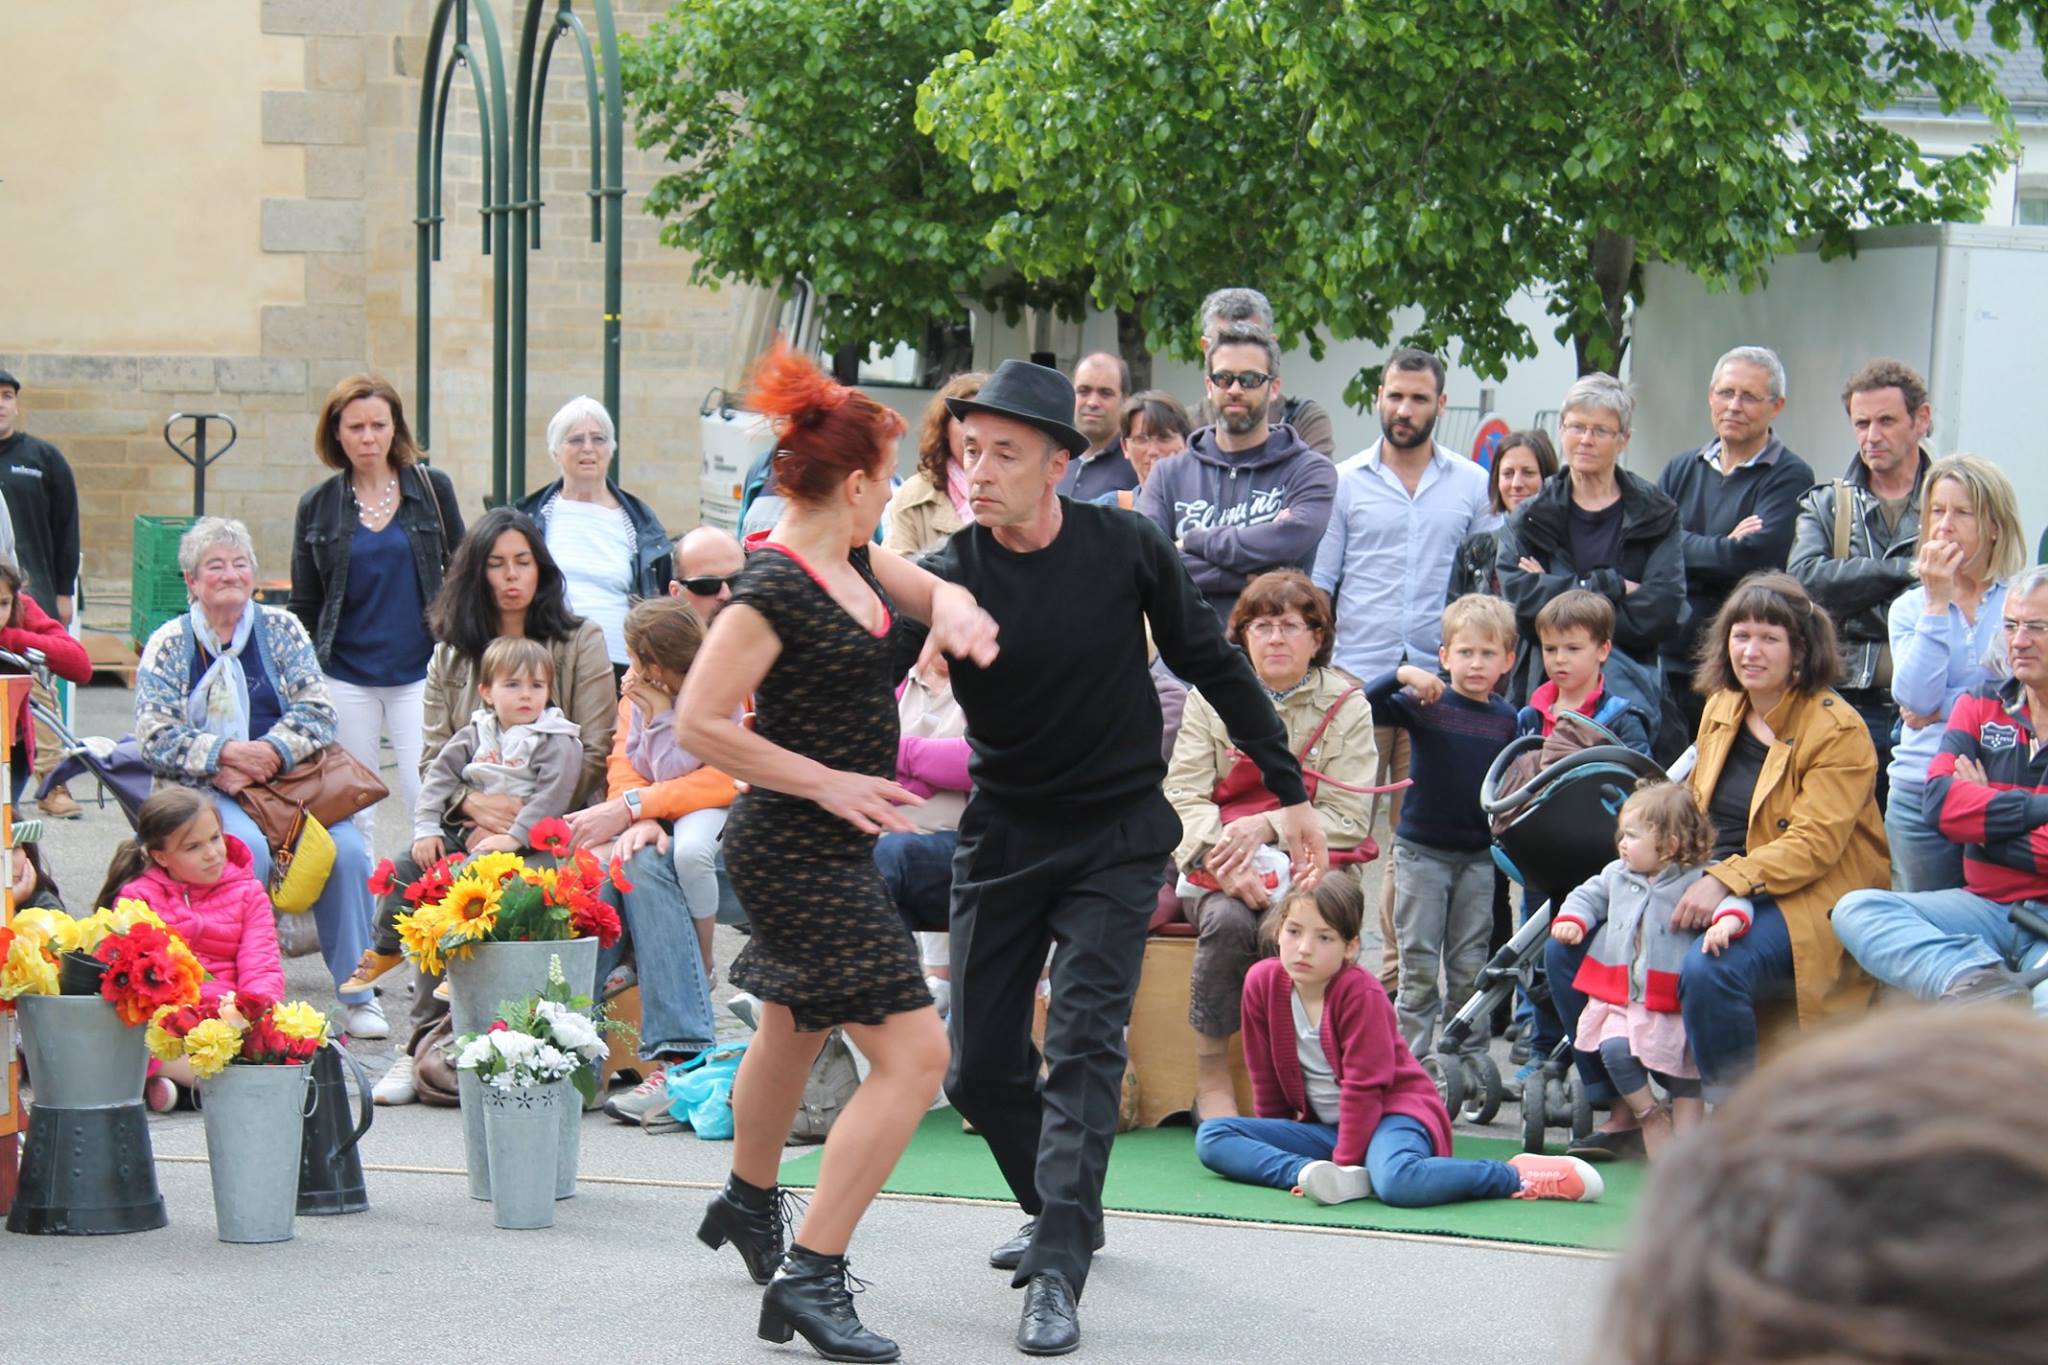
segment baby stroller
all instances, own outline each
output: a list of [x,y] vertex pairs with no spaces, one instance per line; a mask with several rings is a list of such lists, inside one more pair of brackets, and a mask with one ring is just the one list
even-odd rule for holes
[[[1555,904],[1614,859],[1617,812],[1639,781],[1668,776],[1651,758],[1619,743],[1603,726],[1576,715],[1595,743],[1558,759],[1519,786],[1511,786],[1510,770],[1520,758],[1541,750],[1545,738],[1535,734],[1515,740],[1495,759],[1482,783],[1480,802],[1496,828],[1493,857],[1509,878],[1522,885],[1533,908],[1511,939],[1481,968],[1474,991],[1445,1026],[1435,1052],[1423,1061],[1450,1111],[1471,1122],[1488,1123],[1498,1112],[1507,1088],[1490,1056],[1463,1052],[1466,1041],[1519,984],[1536,999],[1547,999],[1548,988],[1539,970]],[[1572,1062],[1569,1034],[1529,1077],[1521,1092],[1524,1149],[1541,1152],[1548,1126],[1569,1122],[1575,1139],[1592,1132],[1592,1110]]]
[[[31,716],[54,736],[64,756],[36,790],[38,799],[57,785],[83,775],[90,775],[100,783],[102,805],[106,794],[111,794],[132,826],[141,805],[151,793],[154,778],[132,734],[115,741],[96,736],[81,738],[65,723],[59,711],[32,697],[30,704]],[[40,651],[30,650],[19,654],[0,649],[0,672],[26,674],[36,678],[46,690],[53,690],[53,681]]]

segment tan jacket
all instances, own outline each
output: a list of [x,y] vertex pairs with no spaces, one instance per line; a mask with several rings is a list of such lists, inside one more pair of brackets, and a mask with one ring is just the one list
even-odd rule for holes
[[[605,796],[606,763],[617,721],[618,687],[601,628],[586,619],[569,639],[549,645],[556,675],[549,700],[578,725],[583,754],[582,773],[576,789],[576,809]],[[423,773],[455,730],[466,724],[479,703],[473,665],[445,644],[438,644],[431,657],[425,684],[422,769]]]
[[888,524],[883,543],[885,548],[901,555],[913,557],[929,552],[964,526],[946,490],[935,487],[929,475],[921,469],[909,476],[897,490],[889,506]]
[[[1831,929],[1830,917],[1836,902],[1853,890],[1890,887],[1889,850],[1874,794],[1877,754],[1861,716],[1835,693],[1786,697],[1765,721],[1778,740],[1770,746],[1751,804],[1747,852],[1707,868],[1739,896],[1772,896],[1786,920],[1793,951],[1800,1026],[1809,1028],[1834,1014],[1867,1007],[1874,983],[1845,952]],[[1749,710],[1746,693],[1727,689],[1707,698],[1698,737],[1698,762],[1687,782],[1704,809],[1711,796]]]
[[[1222,719],[1198,692],[1190,691],[1163,791],[1181,819],[1183,834],[1173,858],[1182,871],[1193,870],[1221,836],[1222,824],[1211,794],[1235,761]],[[1349,696],[1305,760],[1305,767],[1360,787],[1371,783],[1378,762],[1371,712],[1361,689]],[[1297,753],[1353,679],[1332,667],[1315,668],[1308,683],[1278,705],[1290,749]],[[1354,848],[1367,832],[1368,798],[1326,782],[1318,784],[1312,801],[1332,848]],[[1279,823],[1276,811],[1267,817],[1278,840]]]

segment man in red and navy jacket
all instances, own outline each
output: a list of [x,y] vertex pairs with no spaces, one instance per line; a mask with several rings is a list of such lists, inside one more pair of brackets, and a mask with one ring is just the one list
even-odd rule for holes
[[[2009,907],[2030,902],[2048,914],[2048,742],[2041,730],[2048,721],[2048,567],[2023,572],[2006,595],[2004,630],[2012,679],[1964,695],[1952,707],[1942,747],[1929,766],[1924,805],[1941,833],[1964,847],[1964,886],[1912,894],[1867,890],[1845,897],[1833,914],[1834,931],[1847,949],[1870,974],[1921,999],[1969,999],[2019,995],[2024,988],[2011,964],[2032,968],[2048,956],[2048,945],[2011,919]],[[2036,1011],[2048,1012],[2048,984],[2033,993]]]

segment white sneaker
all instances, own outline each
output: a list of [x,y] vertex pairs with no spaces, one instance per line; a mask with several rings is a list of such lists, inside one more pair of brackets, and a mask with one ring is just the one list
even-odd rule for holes
[[758,1030],[760,1000],[749,992],[739,990],[728,1001],[728,1010],[751,1029]]
[[389,1069],[375,1084],[372,1091],[372,1101],[378,1105],[393,1106],[417,1103],[418,1097],[414,1076],[414,1064],[411,1055],[400,1055]]
[[346,1032],[354,1038],[367,1041],[387,1039],[390,1035],[389,1025],[380,1003],[374,998],[368,1001],[347,1006]]
[[1370,1196],[1370,1180],[1366,1168],[1361,1166],[1341,1166],[1329,1161],[1313,1161],[1303,1167],[1298,1177],[1298,1184],[1303,1195],[1316,1204],[1331,1205],[1365,1199]]

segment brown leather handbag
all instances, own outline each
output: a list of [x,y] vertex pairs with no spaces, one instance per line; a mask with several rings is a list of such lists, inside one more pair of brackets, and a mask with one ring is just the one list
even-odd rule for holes
[[330,744],[314,755],[263,783],[251,783],[235,798],[261,831],[273,850],[290,846],[296,822],[303,811],[331,831],[357,813],[384,799],[390,793],[377,774],[337,744]]

